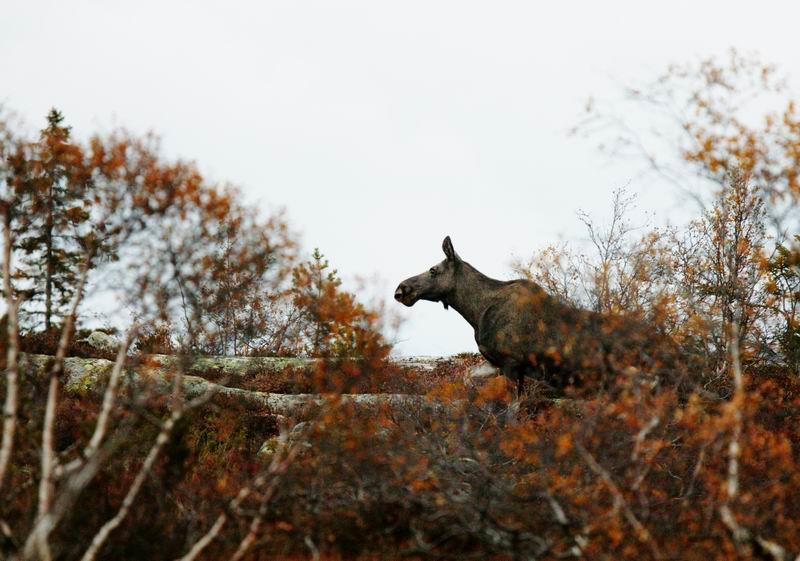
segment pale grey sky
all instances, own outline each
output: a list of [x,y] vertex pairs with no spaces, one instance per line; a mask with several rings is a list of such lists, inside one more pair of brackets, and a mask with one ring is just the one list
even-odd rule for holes
[[240,185],[249,198],[267,208],[285,206],[307,249],[318,246],[346,278],[378,276],[388,305],[406,319],[397,351],[406,354],[443,354],[475,350],[471,329],[456,313],[425,301],[408,310],[390,300],[397,282],[441,260],[441,238],[450,233],[461,256],[489,275],[507,278],[510,259],[552,242],[584,235],[574,213],[579,207],[601,217],[608,207],[612,190],[631,181],[630,190],[640,193],[640,206],[665,221],[678,212],[677,194],[636,179],[636,162],[609,164],[590,141],[568,136],[588,96],[615,97],[620,83],[653,78],[669,64],[725,52],[730,47],[757,52],[796,78],[800,73],[796,42],[800,8],[795,2],[610,1],[597,2],[335,1],[314,2],[84,1],[4,0],[0,14],[0,100],[38,130],[49,107],[59,107],[79,136],[121,125],[137,132],[159,132],[168,154],[195,160],[210,177]]

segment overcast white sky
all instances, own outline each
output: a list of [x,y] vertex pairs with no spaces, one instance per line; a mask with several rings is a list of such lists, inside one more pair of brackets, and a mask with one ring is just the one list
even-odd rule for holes
[[76,1],[3,0],[0,12],[0,100],[38,130],[50,106],[61,108],[78,137],[124,125],[135,132],[157,131],[168,154],[194,160],[213,179],[238,183],[250,199],[267,209],[285,206],[307,249],[318,246],[347,279],[377,276],[388,304],[406,319],[397,350],[405,354],[443,354],[476,350],[470,327],[457,314],[425,301],[408,310],[390,300],[397,282],[441,260],[441,238],[450,233],[461,256],[492,277],[508,278],[510,260],[551,242],[583,235],[574,213],[579,207],[602,218],[614,189],[631,181],[630,190],[640,193],[641,206],[665,222],[681,212],[677,194],[634,179],[639,168],[634,162],[612,165],[595,150],[595,142],[567,136],[588,97],[615,97],[620,83],[653,78],[669,64],[725,52],[729,47],[756,52],[796,78],[800,73],[797,38],[800,4],[794,2],[606,1],[599,2],[333,1],[316,2]]

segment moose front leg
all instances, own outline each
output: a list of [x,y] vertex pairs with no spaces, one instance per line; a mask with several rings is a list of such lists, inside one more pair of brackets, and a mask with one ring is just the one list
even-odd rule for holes
[[512,381],[516,381],[517,388],[516,395],[517,399],[520,400],[524,389],[524,380],[526,372],[524,367],[523,367],[515,361],[513,362],[509,361],[503,365],[502,370],[505,376]]

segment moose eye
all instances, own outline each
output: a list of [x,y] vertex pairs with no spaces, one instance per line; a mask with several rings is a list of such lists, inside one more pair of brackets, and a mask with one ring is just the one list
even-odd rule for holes
[[437,269],[434,267],[432,267],[429,271],[429,272],[431,275],[432,276],[436,276],[438,273]]

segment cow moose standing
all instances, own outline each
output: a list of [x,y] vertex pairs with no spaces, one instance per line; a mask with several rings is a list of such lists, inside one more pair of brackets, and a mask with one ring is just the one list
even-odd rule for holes
[[595,380],[604,383],[619,373],[642,372],[659,378],[671,372],[677,357],[675,345],[665,336],[660,336],[644,323],[627,316],[602,314],[578,308],[559,301],[534,282],[524,279],[501,281],[488,277],[460,258],[448,235],[441,244],[446,258],[422,274],[408,278],[399,284],[394,295],[395,299],[409,307],[421,300],[441,302],[446,310],[451,306],[473,327],[479,351],[488,361],[517,383],[518,396],[522,393],[525,376],[541,379],[553,388],[562,388],[571,384],[582,384]]

